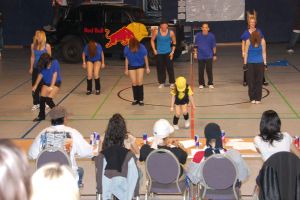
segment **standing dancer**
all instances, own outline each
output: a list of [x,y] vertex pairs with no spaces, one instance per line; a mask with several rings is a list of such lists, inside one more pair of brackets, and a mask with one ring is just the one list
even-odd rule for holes
[[40,82],[42,81],[43,85],[42,84],[40,103],[40,111],[38,117],[33,120],[34,121],[41,121],[45,119],[45,102],[51,108],[52,108],[56,105],[54,104],[53,99],[58,92],[60,88],[61,84],[61,77],[60,68],[59,64],[57,60],[53,60],[51,57],[48,53],[43,53],[40,57],[38,64],[39,69],[40,67],[40,72],[35,83],[32,88],[32,91],[35,92]]
[[264,71],[267,65],[266,56],[266,43],[263,37],[262,39],[258,31],[255,31],[251,33],[250,37],[251,38],[246,41],[245,46],[244,65],[244,69],[248,69],[247,70],[248,92],[251,103],[255,103],[258,104],[261,102],[262,94],[262,89],[263,77]]
[[129,76],[132,82],[132,88],[134,100],[131,105],[136,105],[138,104],[142,106],[144,105],[143,98],[144,100],[143,78],[145,65],[146,67],[146,71],[149,75],[150,71],[147,54],[149,54],[148,53],[144,45],[139,43],[139,42],[136,38],[132,38],[129,42],[129,45],[124,48],[125,64],[125,74]]
[[87,70],[87,90],[86,95],[90,95],[92,92],[92,80],[94,76],[96,95],[99,95],[101,87],[100,80],[100,67],[105,68],[104,55],[102,48],[102,46],[94,41],[90,41],[85,47],[83,52],[82,54],[82,58],[83,62],[82,67]]
[[[166,70],[167,70],[169,78],[170,88],[174,87],[175,80],[173,64],[172,62],[174,55],[176,44],[176,40],[175,33],[171,30],[168,29],[168,22],[164,21],[163,20],[160,24],[160,28],[153,31],[151,39],[151,46],[155,55],[157,55],[157,73],[159,85],[159,88],[163,88],[165,84],[166,78]],[[156,48],[155,45],[155,38],[156,40]]]
[[[46,36],[44,31],[38,30],[37,30],[34,35],[33,42],[31,45],[31,54],[29,72],[32,76],[32,86],[34,85],[37,79],[39,73],[38,62],[42,54],[47,53],[51,56],[51,47],[50,45],[46,43]],[[36,89],[35,92],[32,92],[33,102],[32,112],[33,111],[39,109],[40,99],[40,95],[42,84],[41,82],[40,84],[38,84]]]
[[175,130],[179,130],[178,122],[181,114],[182,113],[184,117],[185,121],[185,128],[188,128],[190,125],[188,109],[189,100],[194,110],[196,108],[195,103],[193,97],[193,91],[192,91],[190,86],[186,83],[186,79],[185,78],[181,76],[176,79],[175,85],[174,89],[171,90],[171,97],[172,95],[171,102],[171,106],[170,110],[173,111],[174,109],[174,104],[175,106],[175,114],[173,120],[173,125]]
[[[245,30],[240,39],[242,40],[242,58],[244,58],[245,54],[245,45],[246,41],[250,38],[251,33],[257,30],[260,34],[260,37],[263,38],[264,38],[264,36],[260,29],[256,28],[257,20],[257,15],[256,11],[252,11],[254,12],[252,13],[248,11],[247,14],[247,18],[248,28],[249,29]],[[247,71],[246,69],[242,69],[244,70],[243,81],[243,86],[247,86]],[[268,84],[265,79],[265,77],[263,74],[263,85],[267,86]]]

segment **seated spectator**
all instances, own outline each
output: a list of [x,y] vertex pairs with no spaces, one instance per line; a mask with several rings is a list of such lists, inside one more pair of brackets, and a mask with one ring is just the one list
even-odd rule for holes
[[237,173],[238,183],[246,180],[250,174],[249,168],[245,162],[242,158],[240,153],[237,150],[231,149],[227,151],[223,148],[221,130],[219,125],[215,123],[208,123],[205,128],[204,133],[206,140],[206,144],[204,152],[197,152],[194,157],[187,170],[187,174],[191,181],[195,184],[204,182],[203,177],[202,170],[204,163],[205,159],[214,154],[222,154],[233,162],[237,169]]
[[0,139],[0,200],[29,200],[31,193],[31,189],[29,169],[28,162],[23,152],[7,139]]
[[281,121],[278,115],[275,111],[271,110],[266,110],[262,115],[261,121],[260,124],[260,134],[254,138],[254,143],[257,149],[261,154],[262,155],[262,159],[265,161],[272,155],[278,152],[285,151],[294,153],[294,154],[300,158],[300,153],[293,143],[293,139],[292,138],[287,132],[281,132]]
[[34,173],[31,180],[32,186],[32,195],[31,200],[80,200],[79,190],[76,182],[76,178],[72,170],[68,167],[57,164],[52,163],[43,166]]
[[179,162],[184,165],[186,163],[187,157],[187,153],[182,144],[177,141],[169,139],[170,134],[174,132],[174,128],[173,127],[168,121],[164,119],[159,119],[161,120],[156,121],[153,128],[153,136],[154,136],[152,145],[146,144],[143,145],[140,150],[140,156],[139,160],[141,161],[145,161],[146,160],[148,155],[154,150],[158,148],[161,148],[166,149],[170,151],[177,157]]
[[61,106],[55,106],[49,113],[51,120],[51,126],[41,131],[35,139],[29,150],[28,154],[30,159],[37,159],[38,155],[45,149],[50,148],[55,148],[65,150],[70,157],[72,168],[77,176],[78,184],[81,188],[83,185],[82,181],[84,172],[83,168],[78,167],[75,159],[75,155],[80,158],[85,157],[89,158],[93,157],[93,147],[89,144],[87,142],[83,137],[77,130],[70,127],[66,126],[67,120],[67,112],[65,108]]
[[136,158],[133,152],[126,148],[125,147],[125,143],[127,136],[127,132],[125,122],[123,117],[119,114],[114,114],[110,119],[107,127],[105,133],[104,140],[102,146],[102,150],[98,156],[94,159],[97,171],[96,175],[97,185],[97,189],[102,195],[102,199],[111,199],[112,194],[119,199],[132,199],[135,190],[138,192],[139,187],[138,180],[139,176],[138,169],[136,163]]

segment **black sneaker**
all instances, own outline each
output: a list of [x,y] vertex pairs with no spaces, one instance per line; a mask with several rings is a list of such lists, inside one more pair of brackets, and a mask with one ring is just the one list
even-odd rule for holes
[[144,102],[143,101],[139,101],[138,103],[140,106],[144,106]]
[[136,100],[132,102],[132,105],[136,105],[139,104],[139,101]]
[[96,94],[95,92],[96,95],[100,95],[100,90],[96,90]]
[[40,116],[36,117],[37,118],[33,119],[33,122],[37,122],[45,120],[45,117],[38,117]]
[[92,92],[91,91],[87,91],[86,94],[87,95],[91,95]]

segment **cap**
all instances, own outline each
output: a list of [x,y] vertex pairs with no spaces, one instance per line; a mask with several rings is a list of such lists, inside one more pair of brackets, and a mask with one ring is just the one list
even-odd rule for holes
[[165,119],[161,119],[157,121],[156,121],[153,128],[153,134],[155,137],[164,138],[168,137],[170,134],[174,132],[174,129],[172,125],[171,127],[171,124]]
[[183,92],[186,88],[186,79],[184,77],[180,76],[181,77],[176,78],[175,84],[176,84],[177,89],[179,92]]
[[49,115],[52,120],[62,118],[66,116],[67,116],[67,112],[65,108],[62,106],[56,106],[50,110]]

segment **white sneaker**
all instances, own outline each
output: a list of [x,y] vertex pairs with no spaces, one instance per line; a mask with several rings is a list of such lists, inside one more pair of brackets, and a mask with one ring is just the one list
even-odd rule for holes
[[256,104],[260,104],[262,102],[260,101],[255,101]]
[[189,120],[185,120],[185,128],[189,128],[190,126],[190,121]]
[[34,111],[39,109],[40,105],[38,104],[34,105],[33,105],[31,110]]
[[205,87],[203,85],[199,85],[199,89],[203,89]]
[[257,102],[254,100],[250,102],[253,104],[255,104]]
[[289,49],[288,48],[287,53],[293,54],[294,52],[294,50],[293,49]]
[[170,84],[170,89],[174,89],[175,88],[175,84]]
[[51,108],[46,104],[45,108],[47,109]]
[[179,126],[177,125],[173,125],[173,126],[175,130],[179,130]]
[[209,88],[213,89],[214,87],[214,85],[209,85]]
[[157,87],[161,89],[162,88],[164,88],[164,84],[161,84]]

